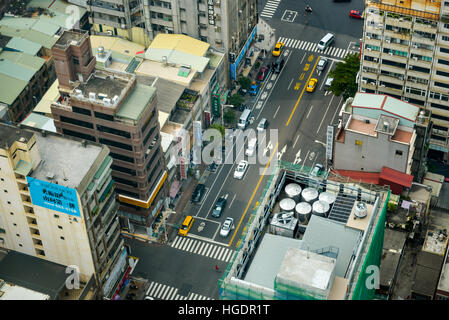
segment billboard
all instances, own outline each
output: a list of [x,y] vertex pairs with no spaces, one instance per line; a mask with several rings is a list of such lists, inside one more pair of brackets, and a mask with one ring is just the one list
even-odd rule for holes
[[26,176],[30,192],[31,198],[33,204],[39,206],[78,217],[80,217],[80,211],[78,202],[77,193],[75,189],[56,184],[49,182]]
[[242,60],[242,59],[245,55],[257,32],[257,25],[256,25],[253,30],[241,51],[239,55],[231,65],[230,63],[230,76],[231,80],[236,80],[237,74],[237,69],[239,64]]

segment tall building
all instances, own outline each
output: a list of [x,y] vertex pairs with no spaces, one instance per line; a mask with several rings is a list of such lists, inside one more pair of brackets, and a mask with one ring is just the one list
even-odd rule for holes
[[107,297],[113,294],[127,263],[127,254],[120,232],[113,181],[110,168],[112,161],[107,147],[94,143],[75,140],[57,134],[34,131],[0,123],[0,247],[17,251],[66,266],[77,266],[79,270],[79,281],[87,285],[93,274],[98,297]]
[[113,178],[117,186],[116,190],[120,203],[119,214],[132,224],[147,227],[151,227],[153,221],[161,211],[167,190],[165,182],[167,175],[163,154],[160,147],[160,140],[156,91],[155,87],[137,83],[135,75],[117,71],[95,70],[96,58],[92,54],[89,35],[78,31],[65,31],[52,49],[59,86],[59,96],[51,108],[55,123],[58,132],[107,145],[110,149],[113,162],[111,166]]
[[449,0],[412,0],[408,1],[390,0],[367,0],[366,5],[366,14],[363,32],[363,44],[361,50],[361,75],[359,79],[359,89],[364,92],[386,94],[409,102],[431,111],[434,124],[429,145],[432,155],[447,160],[449,156],[449,141],[448,137],[449,121],[449,10]]
[[165,1],[153,0],[146,0],[142,2],[133,0],[92,0],[88,2],[87,9],[90,14],[89,19],[95,33],[100,33],[120,36],[132,41],[148,46],[158,33],[171,33],[187,35],[209,43],[213,49],[230,55],[226,66],[230,71],[230,79],[235,79],[235,69],[238,69],[240,63],[244,63],[244,56],[248,48],[245,45],[247,41],[251,42],[257,31],[256,27],[258,19],[257,0],[169,0]]

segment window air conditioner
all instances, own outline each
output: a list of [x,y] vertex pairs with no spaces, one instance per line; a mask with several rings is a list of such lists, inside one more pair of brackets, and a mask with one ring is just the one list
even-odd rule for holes
[[360,81],[364,84],[367,84],[367,80],[362,80]]

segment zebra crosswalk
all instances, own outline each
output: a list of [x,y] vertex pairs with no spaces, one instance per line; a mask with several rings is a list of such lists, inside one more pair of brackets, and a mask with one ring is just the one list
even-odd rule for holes
[[199,240],[187,237],[177,236],[171,245],[171,247],[181,250],[187,251],[196,254],[202,255],[210,258],[228,262],[231,260],[234,250],[229,248],[225,246]]
[[281,0],[269,0],[264,7],[260,15],[261,17],[272,18],[278,7]]
[[348,50],[334,47],[328,47],[323,51],[319,51],[317,47],[317,43],[299,40],[290,38],[280,37],[277,41],[284,43],[284,48],[294,48],[306,51],[319,52],[325,55],[334,56],[338,58],[343,58],[349,53],[353,52]]
[[179,289],[174,287],[159,283],[152,281],[145,295],[162,300],[214,300],[202,295],[191,292],[186,296],[181,295],[177,294]]

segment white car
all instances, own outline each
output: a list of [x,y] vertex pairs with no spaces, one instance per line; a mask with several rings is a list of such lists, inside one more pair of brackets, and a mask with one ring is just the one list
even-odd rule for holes
[[234,178],[239,179],[243,179],[243,177],[246,172],[248,168],[248,161],[244,160],[241,160],[236,168],[235,172],[234,173]]
[[268,124],[268,122],[266,118],[262,118],[259,123],[257,127],[257,131],[263,131],[267,128]]
[[324,70],[327,64],[328,60],[327,58],[323,57],[322,56],[318,63],[317,68],[317,70],[322,71]]
[[220,235],[223,237],[227,237],[232,229],[234,228],[233,221],[234,221],[233,218],[228,217],[224,222],[220,231]]

